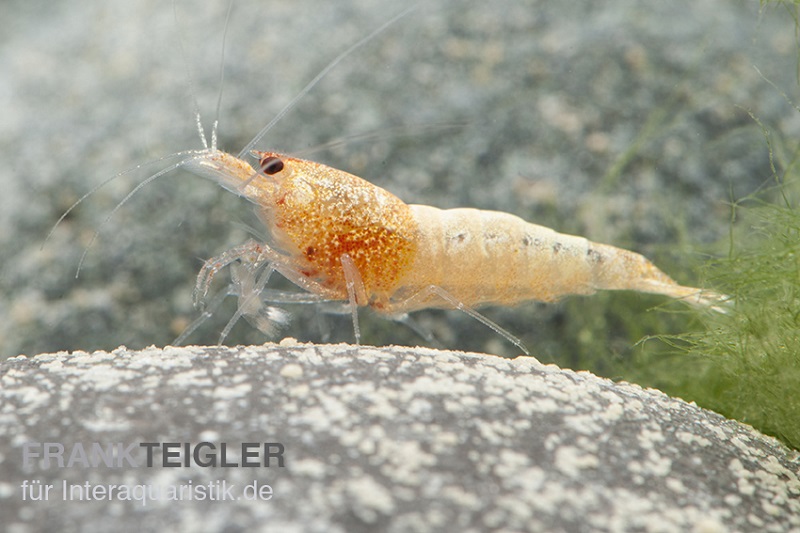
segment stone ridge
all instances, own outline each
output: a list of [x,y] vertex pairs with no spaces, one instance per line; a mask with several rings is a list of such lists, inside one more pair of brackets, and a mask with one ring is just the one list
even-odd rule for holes
[[[234,531],[256,528],[290,531],[432,531],[541,530],[777,531],[800,530],[800,463],[795,453],[749,427],[656,391],[542,364],[532,358],[503,359],[484,355],[415,348],[284,343],[244,347],[196,347],[45,354],[30,358],[20,356],[0,363],[0,513],[8,526],[23,531],[73,527],[83,531],[105,531],[111,516],[120,531],[157,527]],[[24,448],[47,442],[64,444],[66,462],[78,442],[88,450],[92,443],[211,443],[218,452],[224,442],[229,452],[220,462],[244,462],[242,442],[281,444],[285,466],[207,467],[193,460],[189,466],[163,467],[157,450],[153,466],[88,467],[73,457],[73,467],[22,461]],[[219,488],[222,481],[238,495],[253,482],[272,487],[270,500],[196,500],[139,502],[116,499],[94,503],[62,500],[62,484],[98,486],[123,485],[176,486],[189,483]],[[22,501],[23,482],[55,485],[49,501]]]

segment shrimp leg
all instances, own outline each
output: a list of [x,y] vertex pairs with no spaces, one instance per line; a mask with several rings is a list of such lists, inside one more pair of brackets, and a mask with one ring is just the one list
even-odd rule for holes
[[228,296],[232,296],[237,294],[237,289],[235,283],[230,283],[225,289],[214,295],[209,302],[205,303],[203,310],[199,317],[192,321],[171,344],[174,346],[181,346],[187,338],[212,316]]
[[522,350],[526,355],[530,355],[529,351],[522,341],[496,323],[472,308],[460,301],[444,289],[436,285],[429,285],[407,298],[403,300],[386,304],[380,309],[380,312],[389,315],[397,315],[402,316],[409,310],[414,310],[419,309],[419,301],[425,302],[435,296],[445,301],[455,309],[461,311],[480,322],[491,329]]
[[[286,257],[264,244],[251,240],[244,244],[230,249],[206,262],[198,275],[194,291],[195,307],[204,308],[207,295],[214,277],[225,267],[231,267],[232,283],[211,300],[209,309],[205,309],[199,318],[192,322],[172,344],[180,344],[213,314],[227,296],[238,296],[237,310],[221,332],[218,344],[222,343],[239,319],[243,317],[254,326],[268,336],[274,334],[277,326],[285,325],[288,321],[288,313],[280,308],[265,305],[265,302],[284,303],[316,303],[340,299],[334,292],[307,278],[293,268]],[[340,259],[346,281],[349,313],[352,317],[356,344],[360,344],[360,330],[358,318],[358,305],[367,303],[367,293],[359,271],[350,255],[344,253]],[[265,287],[273,271],[277,271],[290,281],[309,293],[294,293],[282,291],[267,291]]]
[[356,345],[360,345],[360,331],[358,319],[358,306],[360,301],[366,304],[367,300],[366,292],[362,278],[355,263],[350,255],[346,253],[339,258],[343,268],[351,315],[353,323]]
[[289,314],[280,308],[264,305],[261,295],[271,275],[275,270],[272,264],[266,261],[248,262],[240,259],[238,264],[230,263],[232,281],[226,288],[215,295],[205,307],[201,315],[190,324],[172,344],[176,346],[181,345],[197,328],[210,318],[227,296],[236,296],[238,300],[237,310],[228,322],[219,337],[218,344],[221,345],[239,319],[243,317],[252,325],[268,336],[274,334],[277,329],[288,324]]
[[[316,296],[310,298],[274,291],[275,299],[268,300],[280,303],[287,303],[302,301],[301,303],[339,299],[334,292],[307,278],[298,273],[291,265],[291,259],[274,250],[267,245],[251,239],[242,245],[230,249],[206,261],[198,275],[194,291],[194,298],[195,306],[202,309],[204,300],[207,295],[214,277],[223,269],[235,262],[239,261],[244,264],[258,265],[269,262],[274,270],[278,272],[300,288]],[[288,301],[284,302],[283,298],[287,297]]]
[[280,261],[280,254],[265,245],[251,239],[242,245],[230,249],[206,261],[198,274],[194,290],[194,306],[202,309],[213,279],[221,270],[238,260],[249,264],[262,264],[267,261],[276,262]]
[[238,300],[237,310],[221,332],[218,344],[222,344],[239,318],[243,317],[253,326],[269,337],[280,327],[287,325],[289,320],[289,314],[281,308],[265,306],[260,296],[271,275],[275,270],[269,262],[263,269],[261,264],[240,263],[231,265],[231,276],[236,289]]
[[238,300],[237,310],[221,332],[218,344],[222,344],[224,340],[241,317],[268,336],[274,334],[276,329],[287,324],[289,319],[289,313],[279,308],[265,305],[261,295],[272,273],[279,269],[277,263],[282,263],[280,254],[266,245],[251,240],[242,245],[228,250],[206,262],[198,275],[194,291],[195,307],[205,308],[205,300],[214,277],[226,266],[230,266],[232,282],[212,299],[208,309],[204,309],[202,314],[185,329],[172,344],[179,345],[204,322],[209,318],[227,296],[236,296]]

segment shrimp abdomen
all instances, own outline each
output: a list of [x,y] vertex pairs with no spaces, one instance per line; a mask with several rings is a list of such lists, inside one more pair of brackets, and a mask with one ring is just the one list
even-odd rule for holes
[[[699,297],[700,289],[681,286],[639,254],[611,246],[592,242],[582,237],[559,233],[549,228],[529,223],[511,214],[473,209],[458,209],[442,210],[427,206],[411,205],[418,227],[416,260],[408,275],[400,281],[394,300],[401,300],[430,285],[438,286],[465,305],[476,306],[486,304],[511,305],[530,300],[549,302],[574,294],[587,295],[600,290],[632,290],[666,295],[675,298],[687,299],[691,303],[707,304]],[[424,306],[436,306],[437,302],[429,301]],[[422,307],[422,302],[416,302],[414,308]]]
[[554,301],[566,294],[590,294],[596,291],[592,286],[590,265],[584,259],[590,242],[583,238],[560,234],[548,228],[528,223],[513,215],[499,212],[465,208],[442,210],[427,206],[410,205],[417,220],[418,233],[416,265],[410,270],[413,274],[402,280],[402,296],[429,285],[439,286],[465,304],[473,306],[484,304],[512,305],[527,300]]

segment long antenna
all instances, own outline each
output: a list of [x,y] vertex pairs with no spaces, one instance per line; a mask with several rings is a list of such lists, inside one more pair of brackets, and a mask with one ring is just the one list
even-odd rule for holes
[[[185,74],[189,92],[191,96],[196,125],[200,139],[205,149],[209,149],[209,146],[202,123],[200,111],[195,89],[194,80],[192,75],[184,45],[184,41],[177,11],[177,1],[173,0],[172,3],[178,43],[185,70]],[[212,146],[215,132],[212,130]]]
[[[163,169],[147,178],[135,186],[108,214],[101,223],[98,229],[94,232],[79,261],[75,277],[78,278],[84,262],[88,253],[100,234],[100,230],[129,200],[143,188],[160,177],[182,166],[191,161],[207,156],[207,150],[196,150],[192,153],[198,154],[193,157],[188,157]],[[79,202],[85,199],[92,191],[79,200]],[[97,188],[106,184],[108,181],[100,184]],[[182,154],[173,154],[171,157]],[[69,209],[72,210],[75,205]],[[64,218],[65,214],[60,220]]]
[[367,36],[359,40],[337,56],[310,81],[265,127],[261,129],[255,137],[238,153],[237,157],[240,159],[251,151],[255,146],[274,125],[278,122],[323,78],[339,63],[353,52],[373,39],[397,21],[410,13],[418,7],[414,5],[401,12],[386,22]]
[[[52,236],[56,229],[73,210],[103,187],[115,180],[123,176],[134,172],[142,168],[159,162],[166,161],[177,157],[196,156],[205,152],[196,150],[188,150],[163,156],[157,159],[144,162],[116,174],[106,179],[99,184],[93,187],[70,206],[59,218],[51,228],[44,240],[42,244],[42,249]],[[171,168],[178,168],[176,166]]]
[[221,105],[223,95],[225,72],[225,55],[229,25],[234,4],[234,0],[230,0],[226,16],[222,42],[222,46],[220,58],[219,79],[219,88],[216,106],[215,117],[212,127],[211,134],[211,149],[216,151],[217,147],[218,129],[220,119]]

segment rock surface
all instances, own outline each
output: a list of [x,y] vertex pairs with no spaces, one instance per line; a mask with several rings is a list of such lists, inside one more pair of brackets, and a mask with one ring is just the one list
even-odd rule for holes
[[[544,365],[531,358],[504,359],[476,354],[393,347],[297,344],[286,340],[282,344],[247,347],[194,347],[45,355],[12,358],[0,364],[0,513],[7,531],[107,531],[111,523],[116,531],[170,529],[189,531],[462,531],[513,530],[562,531],[800,531],[800,463],[796,454],[749,427],[652,390]],[[227,462],[241,462],[241,442],[283,444],[285,466],[238,467],[162,466],[163,455],[156,450],[153,467],[147,467],[139,443],[227,443]],[[64,501],[63,483],[104,491],[110,486],[148,486],[150,501],[127,501],[101,495],[98,501]],[[84,466],[76,444],[89,451],[92,443],[133,445],[133,460],[117,468]],[[191,486],[218,487],[228,500],[167,500],[170,489]],[[43,452],[34,442],[63,444],[64,469],[23,455]],[[24,482],[54,485],[48,501],[22,500]],[[247,485],[271,486],[271,499],[247,500]]]

